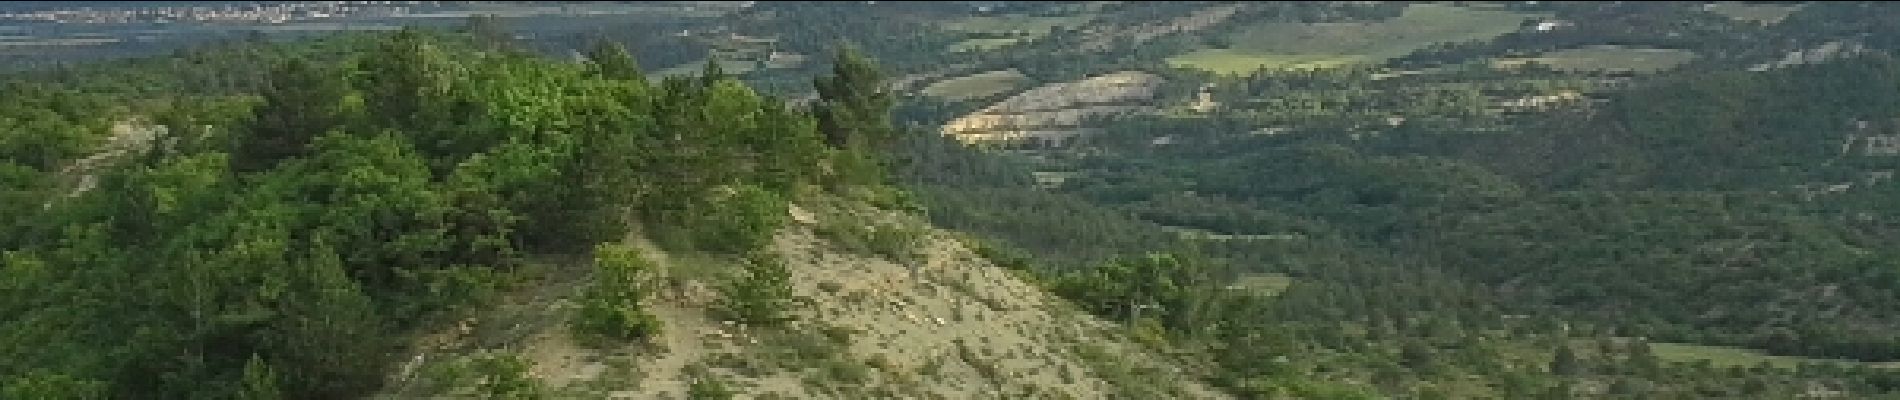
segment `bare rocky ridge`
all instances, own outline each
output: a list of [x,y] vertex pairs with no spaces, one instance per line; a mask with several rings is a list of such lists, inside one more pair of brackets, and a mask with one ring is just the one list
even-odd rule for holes
[[[652,300],[649,309],[666,323],[654,346],[633,346],[605,351],[575,345],[561,317],[569,307],[565,301],[585,279],[557,279],[467,329],[454,328],[425,340],[435,348],[460,348],[415,356],[382,398],[428,397],[415,388],[428,387],[428,371],[474,353],[469,348],[486,348],[532,360],[532,375],[567,398],[684,399],[694,380],[713,379],[728,382],[746,398],[871,398],[1006,399],[1227,398],[1190,377],[1192,372],[1127,340],[1115,325],[1093,318],[977,255],[949,232],[926,228],[915,261],[903,265],[880,257],[848,253],[821,237],[819,226],[840,219],[922,227],[915,217],[858,208],[816,206],[810,209],[793,207],[794,224],[779,233],[772,248],[788,262],[796,295],[808,300],[790,331],[848,333],[850,343],[822,357],[785,361],[785,352],[798,346],[795,337],[716,320],[707,313],[717,296],[703,282],[691,279]],[[636,238],[645,253],[672,277],[702,276],[700,261],[667,254]],[[866,371],[854,382],[838,382],[840,369]],[[494,333],[497,339],[480,339],[482,331]]]

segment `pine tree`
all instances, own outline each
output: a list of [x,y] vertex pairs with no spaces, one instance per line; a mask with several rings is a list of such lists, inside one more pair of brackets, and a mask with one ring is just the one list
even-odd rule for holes
[[731,77],[724,71],[723,67],[716,57],[708,57],[702,67],[700,78],[700,86],[703,88],[712,88],[718,82]]
[[1552,373],[1557,375],[1568,376],[1577,374],[1582,372],[1582,367],[1579,359],[1572,349],[1567,345],[1560,345],[1556,351],[1554,358],[1549,368]]
[[362,89],[368,112],[377,126],[391,128],[420,136],[417,141],[424,149],[439,149],[438,138],[427,135],[440,129],[436,122],[447,122],[445,102],[451,87],[454,65],[436,44],[419,30],[411,28],[402,30],[384,41],[377,49],[362,60],[360,68],[364,78]]
[[816,78],[813,83],[820,97],[813,110],[818,119],[820,131],[825,134],[827,142],[835,148],[880,149],[887,147],[895,139],[889,116],[893,103],[892,97],[883,87],[882,77],[877,67],[854,48],[845,45],[835,56],[832,76]]
[[238,396],[238,400],[280,400],[284,397],[277,384],[277,376],[263,359],[254,354],[246,364],[243,371],[242,386]]
[[311,141],[330,130],[343,126],[352,113],[344,102],[352,90],[337,72],[325,70],[302,59],[292,59],[272,72],[268,83],[262,92],[263,104],[256,110],[250,128],[240,136],[233,157],[234,167],[243,170],[258,170],[269,166],[282,159],[306,154]]
[[591,72],[596,74],[606,79],[615,80],[635,81],[645,83],[647,79],[637,62],[625,48],[617,43],[602,39],[596,41],[586,54]]
[[385,333],[372,301],[346,273],[342,262],[331,247],[319,240],[311,246],[311,256],[302,262],[301,275],[292,278],[291,294],[280,303],[279,310],[285,317],[275,330],[279,333],[271,346],[275,355],[297,369],[283,374],[289,378],[284,386],[294,393],[326,397],[362,392],[374,387],[381,378],[386,367],[382,337]]
[[462,28],[463,32],[469,34],[482,48],[493,51],[508,51],[516,49],[517,45],[513,34],[499,16],[492,14],[469,15]]
[[1400,358],[1402,365],[1424,376],[1430,376],[1437,373],[1437,363],[1431,350],[1417,340],[1406,340],[1401,346]]
[[571,226],[574,234],[557,241],[557,245],[568,243],[592,243],[623,237],[634,215],[632,209],[653,189],[649,183],[656,138],[655,122],[649,113],[651,99],[645,90],[644,81],[625,84],[616,83],[589,87],[596,90],[577,98],[571,109],[576,121],[576,153],[563,168],[564,186],[573,193],[563,199],[567,220],[563,222]]
[[832,148],[841,150],[833,160],[832,173],[847,183],[872,184],[883,181],[884,154],[895,144],[896,135],[890,121],[890,111],[893,105],[892,96],[884,89],[881,75],[876,66],[850,46],[843,46],[834,59],[833,76],[814,78],[814,85],[818,93],[817,102],[813,104],[812,111],[818,122],[818,128]]

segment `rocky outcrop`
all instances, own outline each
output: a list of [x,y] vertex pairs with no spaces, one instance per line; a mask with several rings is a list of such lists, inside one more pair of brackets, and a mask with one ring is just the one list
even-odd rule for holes
[[1756,72],[1761,72],[1798,65],[1824,62],[1835,58],[1859,54],[1866,51],[1865,45],[1855,42],[1832,41],[1813,48],[1792,51],[1786,54],[1782,59],[1772,62],[1758,64],[1750,67],[1747,71]]
[[[722,382],[740,398],[1013,399],[1232,399],[1198,380],[1207,370],[1133,341],[1118,324],[1096,318],[978,253],[961,234],[929,228],[921,218],[845,201],[823,200],[788,209],[796,222],[777,234],[768,250],[785,260],[796,304],[795,319],[782,327],[748,326],[720,318],[715,309],[720,271],[737,267],[702,254],[666,252],[639,236],[629,239],[653,265],[662,283],[645,307],[665,324],[663,330],[648,341],[589,348],[574,340],[565,323],[577,307],[572,298],[588,284],[583,272],[554,274],[533,287],[514,294],[470,322],[424,338],[377,399],[478,398],[481,378],[454,373],[474,359],[498,354],[515,356],[527,365],[526,374],[557,399],[690,399],[699,382]],[[916,233],[909,258],[867,254],[830,239],[827,226],[872,226]],[[1157,375],[1153,381],[1126,379],[1134,374]]]
[[[68,198],[77,196],[97,186],[97,172],[129,155],[141,153],[150,149],[154,140],[164,135],[168,129],[164,126],[152,124],[140,118],[114,123],[104,144],[94,153],[82,159],[76,160],[61,169],[57,175],[64,181],[65,193],[61,198]],[[42,206],[49,209],[59,199],[51,199]]]
[[1154,108],[1144,104],[1153,98],[1163,79],[1155,75],[1138,71],[1124,71],[1077,81],[1046,85],[1023,92],[973,113],[949,122],[942,129],[943,133],[965,142],[977,142],[1032,139],[1059,142],[1079,134],[1082,122],[1091,117],[1148,111]]

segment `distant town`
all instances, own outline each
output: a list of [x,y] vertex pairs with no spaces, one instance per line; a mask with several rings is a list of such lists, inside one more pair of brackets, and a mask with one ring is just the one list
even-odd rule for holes
[[88,24],[162,23],[184,22],[205,23],[268,23],[275,24],[349,18],[374,17],[392,17],[410,13],[414,9],[439,7],[451,2],[429,1],[324,1],[320,2],[256,3],[234,3],[217,5],[141,6],[117,2],[126,6],[85,6],[26,11],[0,12],[0,22],[42,22]]
[[749,1],[543,2],[515,1],[71,1],[0,2],[0,69],[47,66],[70,61],[102,59],[153,54],[208,41],[260,34],[276,37],[316,35],[337,31],[377,31],[399,29],[404,26],[444,26],[461,23],[470,16],[486,15],[507,18],[520,38],[645,21],[672,21],[715,17],[754,5]]
[[476,14],[490,14],[507,17],[559,15],[566,16],[604,15],[664,11],[727,10],[750,7],[754,1],[573,2],[484,2],[462,1],[308,1],[304,2],[72,2],[68,4],[44,4],[40,7],[22,6],[18,4],[0,5],[0,26],[11,23],[109,24],[220,23],[233,24],[282,24],[371,19],[463,17]]

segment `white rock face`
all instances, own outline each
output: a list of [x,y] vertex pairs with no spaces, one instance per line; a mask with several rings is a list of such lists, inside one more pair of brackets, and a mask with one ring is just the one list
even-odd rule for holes
[[1857,55],[1865,52],[1866,48],[1863,44],[1856,42],[1850,42],[1832,41],[1807,49],[1791,51],[1778,61],[1757,64],[1747,69],[1752,72],[1760,72],[1804,64],[1811,64],[1825,62],[1839,57]]
[[1138,104],[1153,98],[1157,88],[1163,79],[1155,75],[1138,71],[1125,71],[1076,81],[1045,85],[1016,95],[971,114],[949,122],[943,128],[943,133],[967,142],[1026,139],[1030,138],[1059,141],[1080,134],[1076,128],[1089,117],[1150,110],[1154,107]]

